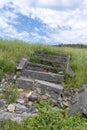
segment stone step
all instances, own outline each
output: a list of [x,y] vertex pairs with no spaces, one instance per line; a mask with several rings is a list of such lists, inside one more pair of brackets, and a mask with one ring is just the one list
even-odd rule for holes
[[63,92],[63,86],[61,84],[57,84],[45,81],[41,80],[36,80],[38,79],[33,80],[28,78],[23,77],[19,77],[21,78],[18,78],[16,82],[19,87],[24,89],[39,90],[40,93],[49,93],[47,94],[51,95],[51,97],[56,99],[57,97],[58,99],[59,95],[60,97]]
[[56,83],[62,83],[64,79],[64,75],[58,74],[53,73],[49,72],[36,71],[30,70],[22,70],[21,72],[21,76],[23,76],[33,79],[45,80],[46,81]]
[[26,69],[37,71],[41,71],[50,72],[56,73],[60,71],[64,71],[65,70],[61,67],[54,67],[46,65],[36,63],[28,62],[27,67],[26,65]]
[[60,60],[58,59],[54,59],[56,58],[52,59],[51,57],[47,59],[46,57],[42,58],[43,57],[39,57],[39,61],[40,60],[42,64],[48,64],[54,67],[58,68],[58,70],[65,72],[67,74],[72,77],[73,75],[74,77],[74,73],[70,65],[70,56],[67,56],[66,62],[61,61],[63,62],[57,60]]
[[[48,65],[46,64],[53,66],[58,66],[56,67],[60,66],[61,68],[61,65],[66,66],[67,62],[67,60],[66,59],[62,60],[64,59],[60,59],[53,57],[55,58],[51,57],[47,57],[37,56],[35,57],[41,62],[39,63],[44,64]],[[32,62],[32,58],[30,58],[31,63]]]
[[27,89],[31,89],[32,90],[34,86],[34,80],[29,78],[23,77],[22,76],[19,78],[17,78],[16,83],[19,88]]
[[42,54],[36,53],[38,54],[34,54],[39,57],[44,58],[50,59],[50,58],[54,60],[57,59],[61,60],[62,61],[66,61],[68,56],[64,54]]
[[16,68],[17,70],[21,70],[24,69],[24,68],[26,65],[28,61],[29,60],[25,58],[21,58],[19,61],[19,63],[17,67]]

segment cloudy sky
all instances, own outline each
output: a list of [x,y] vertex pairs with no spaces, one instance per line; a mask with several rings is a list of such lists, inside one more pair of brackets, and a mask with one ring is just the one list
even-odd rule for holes
[[0,38],[7,39],[16,39],[28,42],[35,43],[57,44],[62,43],[80,43],[87,44],[87,0],[0,0]]

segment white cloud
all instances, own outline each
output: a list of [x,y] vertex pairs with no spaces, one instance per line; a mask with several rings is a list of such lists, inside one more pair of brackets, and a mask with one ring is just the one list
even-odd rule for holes
[[[32,0],[0,0],[0,8],[1,9],[6,5],[10,7],[12,7],[15,9],[11,12],[12,11],[0,11],[0,29],[3,30],[3,35],[4,35],[16,38],[25,39],[27,41],[30,39],[32,42],[36,40],[36,43],[38,40],[45,39],[42,41],[49,42],[62,42],[67,43],[74,42],[78,43],[79,42],[83,43],[87,43],[87,4],[87,0],[36,0],[38,1]],[[18,17],[18,13],[25,15],[29,17],[31,15],[32,18],[38,17],[40,19],[49,26],[49,27],[54,29],[55,31],[52,33],[46,32],[47,33],[49,37],[43,36],[42,38],[38,33],[38,28],[35,28],[35,33],[30,33],[24,32],[18,33],[15,27],[14,27],[9,23],[13,23],[17,24],[16,18]],[[72,28],[73,29],[67,30],[58,30],[58,26],[68,26]],[[32,38],[31,35],[34,36],[32,40]],[[0,35],[1,37],[1,33]],[[24,35],[24,38],[23,37]]]
[[41,7],[55,9],[60,10],[64,9],[62,10],[69,9],[73,9],[78,8],[81,4],[82,0],[74,0],[76,1],[72,0],[38,0],[37,5],[37,6]]

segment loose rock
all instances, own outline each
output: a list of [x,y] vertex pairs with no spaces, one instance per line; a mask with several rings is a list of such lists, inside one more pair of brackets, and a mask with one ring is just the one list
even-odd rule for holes
[[35,93],[31,92],[28,94],[27,93],[27,97],[29,101],[34,101],[32,102],[37,101],[38,101],[38,97]]
[[10,104],[7,109],[9,112],[14,112],[15,110],[15,106],[12,104]]

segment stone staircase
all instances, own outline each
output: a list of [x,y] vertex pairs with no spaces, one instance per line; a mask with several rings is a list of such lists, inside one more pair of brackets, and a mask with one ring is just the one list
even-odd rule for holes
[[33,63],[32,58],[29,60],[25,58],[21,58],[17,67],[17,71],[21,73],[20,74],[16,81],[16,82],[18,86],[19,87],[33,90],[37,90],[39,94],[44,93],[48,93],[52,98],[56,99],[61,96],[63,92],[63,88],[62,84],[64,81],[64,76],[66,73],[71,76],[73,75],[73,72],[70,66],[70,56],[69,56],[62,54],[49,55],[45,54],[38,54],[38,53],[34,55],[36,56],[35,57],[40,60],[38,61],[41,63]]

